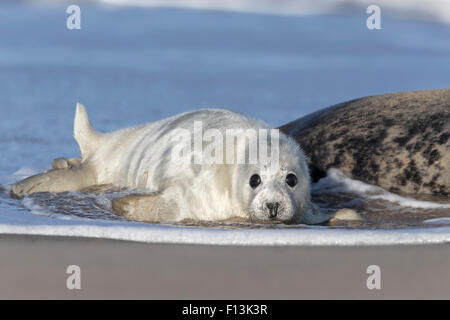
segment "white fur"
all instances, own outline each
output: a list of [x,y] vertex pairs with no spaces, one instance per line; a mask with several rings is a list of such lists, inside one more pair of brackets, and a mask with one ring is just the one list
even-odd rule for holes
[[[249,118],[231,111],[216,109],[207,109],[188,112],[172,117],[140,126],[104,134],[98,133],[91,127],[86,111],[82,105],[78,104],[75,120],[74,134],[82,153],[82,163],[95,169],[98,184],[112,184],[119,187],[141,189],[147,192],[161,192],[163,199],[177,208],[170,220],[194,219],[199,220],[222,220],[234,217],[240,217],[258,220],[268,220],[268,214],[265,202],[280,201],[278,220],[285,222],[300,222],[307,219],[303,219],[311,209],[310,194],[310,178],[304,154],[295,141],[280,132],[280,166],[274,173],[257,164],[175,164],[171,158],[171,152],[176,144],[171,138],[171,134],[176,127],[192,130],[194,120],[203,122],[204,129],[217,128],[222,132],[231,128],[257,128],[271,129],[268,125],[259,120]],[[249,185],[250,176],[256,173],[261,174],[262,184],[253,190]],[[293,189],[284,182],[288,173],[295,173],[299,182]]]

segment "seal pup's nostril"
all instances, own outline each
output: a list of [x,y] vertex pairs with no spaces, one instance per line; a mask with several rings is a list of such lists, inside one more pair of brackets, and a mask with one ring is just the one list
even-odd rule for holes
[[270,203],[266,203],[266,207],[269,209],[269,216],[270,218],[274,218],[276,217],[278,212],[279,202],[274,202]]

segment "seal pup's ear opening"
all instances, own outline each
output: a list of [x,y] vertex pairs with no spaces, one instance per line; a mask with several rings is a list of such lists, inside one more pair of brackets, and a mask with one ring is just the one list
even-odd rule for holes
[[77,102],[74,123],[74,137],[78,144],[80,149],[83,161],[97,149],[100,144],[102,134],[96,131],[92,126],[89,120],[87,112],[84,106]]
[[311,202],[310,201],[310,205],[302,219],[302,223],[307,224],[317,224],[325,222],[329,220],[335,216],[332,214],[327,213],[327,211],[323,209]]

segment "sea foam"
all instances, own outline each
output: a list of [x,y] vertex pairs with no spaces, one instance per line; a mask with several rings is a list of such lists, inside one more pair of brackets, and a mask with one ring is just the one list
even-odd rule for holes
[[[285,226],[281,225],[274,228],[248,229],[229,229],[209,227],[196,227],[167,224],[150,224],[132,221],[82,217],[61,214],[37,203],[33,197],[27,197],[19,201],[11,199],[5,194],[1,194],[6,202],[17,202],[16,206],[5,206],[0,204],[0,234],[11,234],[82,237],[124,240],[151,243],[260,246],[318,246],[383,245],[422,244],[446,243],[450,241],[450,226],[444,226],[449,223],[450,218],[430,219],[424,222],[429,225],[445,225],[440,227],[387,229],[350,229],[337,227],[331,228],[324,226]],[[438,206],[448,208],[449,205],[423,201],[397,196],[378,187],[369,185],[349,178],[336,169],[328,171],[328,176],[312,186],[315,192],[357,192],[368,197],[387,197],[391,200],[407,205],[415,205],[425,209]],[[107,206],[109,198],[103,195],[99,195],[99,200],[103,205]]]
[[352,193],[360,195],[368,199],[377,199],[392,202],[404,207],[427,209],[446,209],[450,208],[450,203],[440,203],[428,201],[423,201],[408,197],[398,195],[385,190],[380,187],[364,183],[358,180],[351,179],[343,174],[340,170],[332,168],[327,171],[327,176],[311,186],[314,193]]
[[155,225],[136,222],[111,221],[107,220],[96,220],[73,217],[69,219],[55,219],[56,215],[52,217],[39,215],[24,211],[9,211],[0,213],[0,234],[15,234],[99,238],[154,243],[221,245],[281,246],[285,245],[294,246],[326,246],[373,245],[432,244],[450,242],[450,227],[414,229],[357,230],[341,229],[331,229],[324,227],[287,228],[271,229],[221,229],[165,225]]

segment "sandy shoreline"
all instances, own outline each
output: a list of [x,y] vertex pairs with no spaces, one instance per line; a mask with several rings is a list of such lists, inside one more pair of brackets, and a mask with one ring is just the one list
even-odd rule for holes
[[[99,239],[12,235],[0,235],[0,298],[56,298],[60,299],[83,298],[214,299],[269,299],[348,298],[352,299],[381,298],[450,298],[450,278],[447,273],[450,268],[450,245],[337,247],[245,247],[197,245],[151,244]],[[73,264],[81,266],[81,290],[67,290],[66,285],[66,267]],[[366,286],[366,267],[375,264],[381,267],[381,290],[369,290]]]

